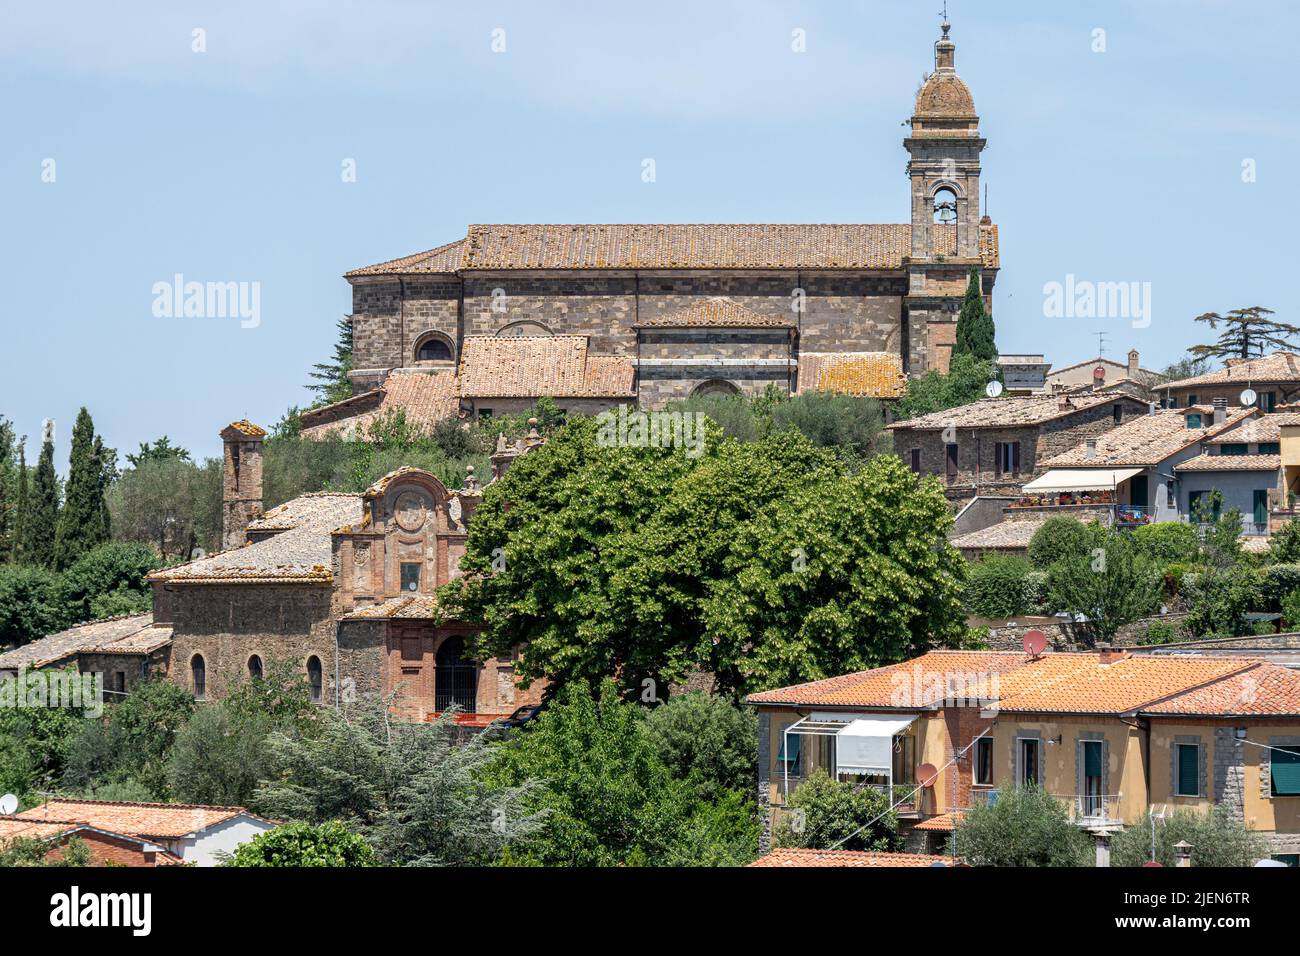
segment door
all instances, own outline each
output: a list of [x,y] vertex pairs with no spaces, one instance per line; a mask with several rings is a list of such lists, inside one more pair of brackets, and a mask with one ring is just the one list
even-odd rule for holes
[[946,444],[946,475],[949,480],[954,479],[958,473],[958,445],[954,443]]
[[1134,506],[1142,508],[1148,507],[1149,501],[1148,478],[1146,475],[1137,475],[1130,479],[1130,503]]
[[1019,786],[1038,786],[1040,778],[1040,741],[1035,738],[1020,738],[1018,742],[1019,746],[1019,766],[1020,772],[1018,782]]
[[476,663],[466,658],[464,640],[457,635],[445,639],[439,647],[436,656],[435,691],[435,707],[438,713],[454,707],[466,713],[475,713],[478,667]]
[[1082,811],[1085,816],[1100,816],[1104,814],[1104,796],[1102,790],[1102,741],[1083,741],[1082,746],[1082,755],[1084,764],[1083,789],[1080,802]]
[[1267,528],[1268,520],[1268,493],[1267,489],[1256,489],[1253,493],[1253,520],[1258,530]]

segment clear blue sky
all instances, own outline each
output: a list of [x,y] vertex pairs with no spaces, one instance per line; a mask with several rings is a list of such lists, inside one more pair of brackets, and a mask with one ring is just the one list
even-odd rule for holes
[[[336,320],[351,309],[344,270],[460,238],[469,222],[905,222],[909,211],[902,124],[931,57],[942,1],[633,3],[195,2],[65,3],[0,3],[0,259],[4,309],[0,409],[35,446],[42,418],[57,420],[61,471],[76,408],[85,403],[108,442],[125,452],[164,433],[202,457],[218,451],[217,429],[240,416],[271,425],[290,404],[307,404],[307,368],[330,352]],[[1294,61],[1300,17],[1293,2],[1193,0],[1072,4],[951,0],[958,70],[972,89],[988,143],[983,171],[1003,247],[994,309],[1002,352],[1043,351],[1058,367],[1096,355],[1095,330],[1107,329],[1112,355],[1138,346],[1145,365],[1160,368],[1198,338],[1193,315],[1259,303],[1296,322],[1297,203],[1293,169],[1300,140]],[[1151,327],[1134,330],[1128,320],[1045,319],[1042,286],[1070,274],[1086,280],[1152,282]],[[235,319],[155,318],[152,285],[178,273],[189,279],[261,283],[261,326],[244,330]],[[655,158],[657,182],[641,181],[641,160]],[[793,29],[806,30],[807,53],[791,52]],[[206,53],[191,52],[193,29],[206,30]],[[357,182],[342,182],[343,160],[356,160]],[[1242,160],[1255,160],[1257,182],[1242,182]],[[493,29],[505,29],[506,52],[492,52]],[[44,160],[55,160],[55,182],[41,182]],[[1095,28],[1105,29],[1106,52],[1093,52]]]

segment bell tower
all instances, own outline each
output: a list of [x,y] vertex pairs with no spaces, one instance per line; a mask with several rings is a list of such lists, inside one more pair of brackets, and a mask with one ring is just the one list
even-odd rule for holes
[[981,154],[987,142],[980,135],[972,94],[955,70],[955,44],[949,37],[951,25],[945,16],[934,50],[935,67],[917,93],[910,133],[903,143],[910,156],[907,169],[911,190],[911,242],[908,260],[909,290],[907,299],[908,369],[918,374],[935,367],[946,372],[955,336],[955,320],[971,267],[980,273],[982,290],[988,307],[997,266],[996,228],[980,209]]

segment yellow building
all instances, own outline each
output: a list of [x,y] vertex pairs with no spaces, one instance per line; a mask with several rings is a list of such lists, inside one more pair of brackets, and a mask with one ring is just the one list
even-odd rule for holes
[[1265,837],[1271,857],[1300,863],[1300,673],[1260,660],[1240,657],[1136,655],[1114,649],[1090,653],[1050,653],[1034,656],[1017,652],[935,651],[909,662],[751,695],[759,714],[759,796],[770,824],[782,813],[794,788],[816,771],[892,791],[911,849],[940,850],[960,811],[1016,785],[1035,785],[1060,798],[1080,827],[1101,835],[1141,821],[1147,812],[1228,805],[1239,819]]

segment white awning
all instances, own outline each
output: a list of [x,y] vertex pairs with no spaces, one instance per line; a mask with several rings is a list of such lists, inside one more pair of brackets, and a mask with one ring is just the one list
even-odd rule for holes
[[1100,490],[1114,490],[1123,482],[1142,472],[1144,468],[1118,468],[1114,469],[1053,469],[1024,485],[1023,489],[1025,493],[1054,492],[1070,492]]
[[836,774],[879,774],[892,776],[893,756],[893,737],[914,722],[919,715],[869,715],[856,717],[836,733]]

